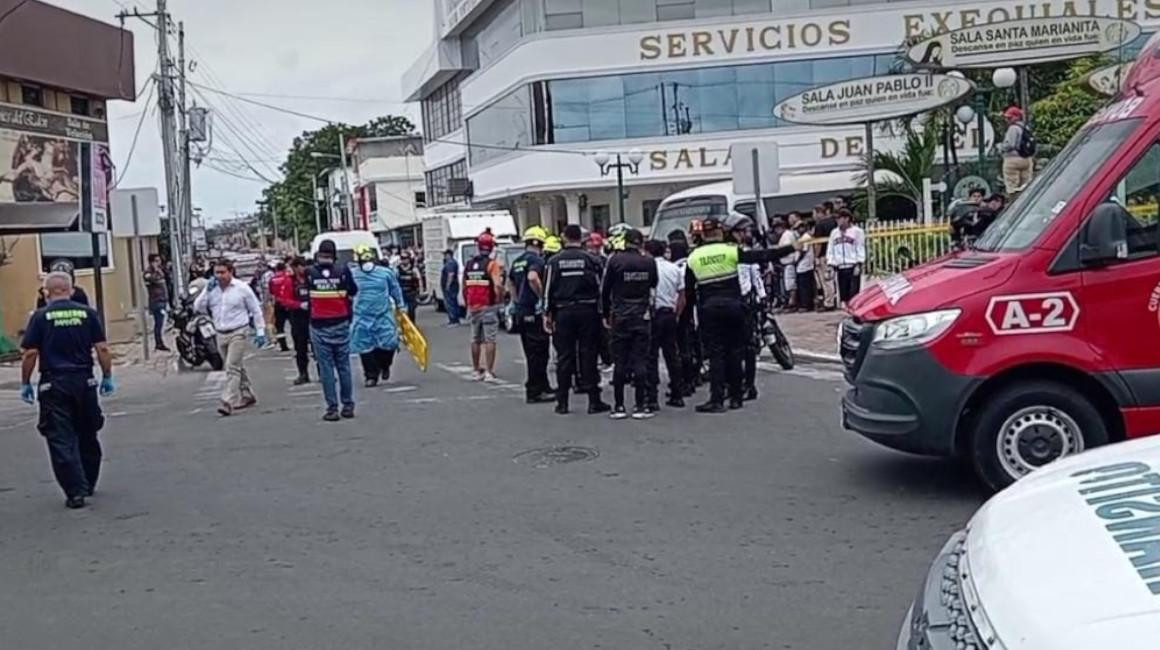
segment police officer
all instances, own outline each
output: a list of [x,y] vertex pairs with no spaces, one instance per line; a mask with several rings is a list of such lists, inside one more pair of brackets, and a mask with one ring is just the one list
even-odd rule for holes
[[[760,265],[754,264],[739,264],[738,269],[742,295],[746,310],[747,331],[743,363],[743,396],[746,401],[757,399],[756,378],[756,367],[761,348],[761,329],[767,296]],[[728,220],[728,228],[731,239],[745,249],[751,248],[753,241],[753,222],[749,217],[739,213],[732,213]]]
[[702,243],[688,257],[687,283],[696,286],[701,334],[709,357],[711,390],[709,401],[696,407],[698,413],[725,413],[726,386],[728,390],[730,410],[743,407],[743,387],[742,360],[746,342],[744,334],[748,329],[739,276],[739,265],[770,262],[798,248],[801,244],[770,249],[744,251],[735,243],[725,243],[721,219],[712,215],[702,222]]
[[526,360],[526,402],[530,404],[556,402],[555,390],[551,387],[547,373],[550,351],[550,338],[544,327],[543,318],[539,308],[543,294],[543,279],[545,271],[545,263],[542,256],[543,246],[548,237],[547,231],[539,226],[532,226],[526,230],[523,237],[526,247],[526,251],[513,261],[509,277],[513,299],[513,322],[520,337]]
[[625,407],[624,388],[631,375],[634,388],[633,419],[649,419],[655,414],[648,396],[648,387],[650,340],[650,323],[652,316],[652,291],[657,285],[657,263],[640,250],[644,240],[641,232],[631,228],[623,233],[624,248],[612,256],[607,263],[601,293],[601,302],[605,328],[611,332],[611,343],[615,366],[613,375],[614,405],[611,417],[618,420],[628,417]]
[[601,325],[599,311],[600,286],[599,263],[592,255],[583,250],[581,228],[573,223],[564,229],[564,249],[549,260],[547,267],[545,290],[545,330],[554,335],[554,344],[557,354],[557,414],[569,413],[569,385],[579,363],[582,384],[588,389],[589,398],[588,413],[593,414],[609,412],[612,408],[602,401],[596,361],[600,342]]
[[[687,307],[679,317],[677,329],[677,344],[682,372],[683,397],[691,397],[701,381],[702,355],[699,335],[697,331],[692,307],[696,302],[695,287],[686,283],[685,290]],[[673,230],[667,235],[669,255],[669,260],[679,268],[683,277],[686,273],[689,250],[688,239],[682,230]]]
[[[33,404],[39,392],[40,406],[39,428],[47,443],[54,474],[66,497],[66,506],[71,509],[84,508],[86,498],[92,495],[98,479],[102,454],[97,435],[104,422],[97,395],[110,396],[115,390],[112,373],[111,357],[102,323],[93,309],[72,300],[74,289],[69,273],[59,271],[48,274],[44,283],[46,306],[36,311],[30,319],[22,343],[23,352],[21,397],[27,404]],[[92,372],[94,349],[103,374],[99,389]],[[39,391],[32,388],[31,379],[38,362],[40,370]]]

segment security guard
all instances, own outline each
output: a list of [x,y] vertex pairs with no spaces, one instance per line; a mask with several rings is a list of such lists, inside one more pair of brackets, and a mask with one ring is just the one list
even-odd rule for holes
[[526,247],[526,251],[513,261],[509,276],[513,301],[513,320],[515,331],[519,334],[526,360],[526,402],[530,404],[556,401],[555,389],[551,387],[547,373],[550,351],[550,338],[544,327],[543,318],[539,308],[543,292],[543,280],[545,265],[542,255],[544,244],[549,235],[545,229],[539,226],[532,226],[526,230],[523,237]]
[[[46,440],[55,477],[66,496],[66,506],[71,509],[85,508],[85,498],[92,495],[98,479],[102,454],[97,435],[104,423],[97,395],[108,396],[114,393],[111,356],[103,326],[96,311],[71,299],[74,289],[69,273],[57,271],[49,274],[43,282],[47,305],[35,312],[28,323],[22,343],[23,352],[21,397],[28,404],[34,404],[38,393],[40,401],[39,430]],[[94,349],[103,374],[99,387],[92,373]],[[33,388],[31,379],[39,361],[40,371],[38,391]]]
[[583,385],[588,388],[589,399],[588,414],[606,413],[612,408],[602,401],[596,362],[601,330],[599,307],[600,288],[599,263],[592,255],[583,250],[581,228],[573,223],[564,229],[565,248],[548,261],[545,288],[545,330],[554,335],[554,344],[557,354],[557,414],[569,413],[569,385],[575,373],[578,359]]
[[746,343],[744,333],[748,331],[739,275],[739,265],[770,262],[800,248],[800,244],[769,249],[744,251],[735,243],[725,243],[720,217],[710,216],[702,222],[702,243],[688,257],[687,285],[696,285],[700,329],[709,359],[711,388],[709,401],[695,408],[700,413],[725,413],[725,393],[728,385],[729,409],[740,409],[743,405],[743,384],[742,361]]
[[656,262],[640,250],[644,240],[641,231],[630,229],[622,233],[624,249],[614,254],[607,262],[601,294],[602,311],[605,326],[611,333],[611,342],[615,365],[613,377],[614,396],[613,419],[623,419],[628,417],[625,407],[624,388],[630,376],[635,389],[633,419],[649,419],[655,414],[648,396],[650,337],[650,323],[652,316],[652,290],[657,286],[658,276]]
[[[761,348],[761,337],[767,294],[760,265],[752,264],[739,264],[739,278],[743,300],[746,308],[747,332],[743,363],[743,389],[745,401],[755,400],[758,394],[756,387],[756,367]],[[730,239],[747,250],[753,246],[753,230],[754,222],[748,216],[734,212],[727,220]]]

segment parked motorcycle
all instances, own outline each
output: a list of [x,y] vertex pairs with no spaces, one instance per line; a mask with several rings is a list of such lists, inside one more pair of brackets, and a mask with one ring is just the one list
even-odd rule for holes
[[767,305],[764,309],[760,310],[759,336],[763,345],[768,348],[776,361],[785,370],[792,370],[795,365],[795,357],[790,343],[778,323],[771,308]]
[[170,315],[178,351],[183,360],[195,368],[207,362],[213,370],[218,371],[224,369],[224,362],[218,345],[216,329],[210,316],[194,313],[193,306],[196,296],[207,289],[207,281],[199,278],[191,283],[186,297],[182,299],[181,305]]

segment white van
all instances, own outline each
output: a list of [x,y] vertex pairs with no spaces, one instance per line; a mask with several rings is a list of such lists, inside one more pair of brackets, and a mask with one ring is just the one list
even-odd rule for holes
[[319,245],[323,240],[330,239],[336,244],[337,258],[336,263],[340,265],[345,264],[350,265],[355,262],[354,251],[357,246],[368,245],[375,254],[377,260],[381,254],[377,238],[370,231],[356,230],[344,231],[325,232],[318,235],[313,239],[310,251],[312,258],[316,256]]
[[1160,514],[1160,435],[1088,451],[1044,466],[993,497],[973,517],[965,529],[951,537],[933,563],[902,626],[897,645],[898,650],[978,649],[982,650],[1152,650],[1160,646]]

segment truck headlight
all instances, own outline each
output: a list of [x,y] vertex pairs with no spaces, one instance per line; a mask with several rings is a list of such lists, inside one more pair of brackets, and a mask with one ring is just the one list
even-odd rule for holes
[[923,344],[936,338],[947,330],[961,314],[961,309],[948,309],[892,318],[878,324],[874,331],[873,345],[882,348],[904,348]]

